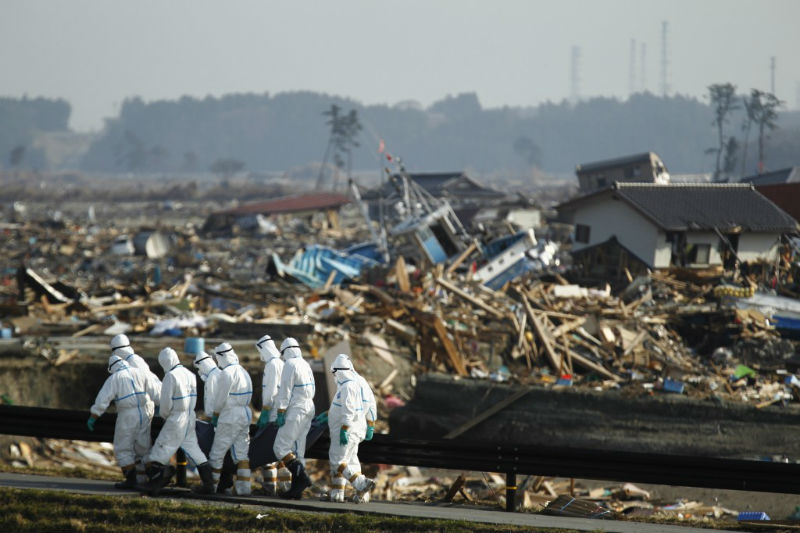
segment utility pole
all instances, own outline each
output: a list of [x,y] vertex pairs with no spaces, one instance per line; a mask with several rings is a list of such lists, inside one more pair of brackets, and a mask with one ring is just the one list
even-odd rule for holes
[[629,93],[629,96],[635,93],[636,89],[636,40],[631,38],[630,45],[629,72],[629,85],[628,89]]
[[571,51],[571,86],[570,99],[573,105],[577,103],[580,97],[580,77],[579,73],[580,67],[580,61],[581,51],[579,46],[573,44]]
[[771,92],[774,96],[775,94],[775,76],[776,60],[775,56],[772,56],[770,61],[771,81]]
[[661,92],[664,97],[668,96],[670,89],[668,81],[668,66],[669,62],[668,57],[668,21],[662,21],[662,33],[661,68]]
[[640,71],[640,92],[647,92],[646,75],[646,50],[647,46],[646,43],[641,43],[640,48],[640,65],[639,63]]

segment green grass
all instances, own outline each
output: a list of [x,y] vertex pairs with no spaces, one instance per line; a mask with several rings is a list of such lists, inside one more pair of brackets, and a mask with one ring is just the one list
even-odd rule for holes
[[[345,513],[309,513],[267,509],[251,506],[205,505],[139,497],[120,497],[74,494],[65,492],[0,488],[0,531],[117,532],[199,532],[208,533],[237,531],[246,532],[273,531],[296,532],[395,532],[432,531],[446,533],[489,532],[494,533],[532,531],[522,527],[454,521],[391,517]],[[551,532],[562,530],[546,529]]]

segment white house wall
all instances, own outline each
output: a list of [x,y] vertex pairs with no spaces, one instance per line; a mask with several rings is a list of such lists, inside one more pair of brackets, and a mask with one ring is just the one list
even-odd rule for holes
[[670,266],[672,251],[672,245],[666,239],[666,233],[659,231],[656,242],[655,257],[652,266],[655,268],[667,268]]
[[706,244],[710,245],[709,261],[708,264],[710,266],[722,264],[722,258],[720,252],[720,243],[719,236],[714,232],[686,232],[686,241],[687,245],[698,244]]
[[649,220],[622,201],[606,197],[588,205],[583,205],[575,212],[574,223],[590,226],[590,238],[588,243],[574,243],[573,250],[577,251],[587,247],[603,243],[615,235],[619,242],[631,252],[649,265],[653,265],[659,237],[658,228]]
[[746,261],[764,260],[771,261],[776,259],[778,252],[778,247],[780,240],[780,235],[771,233],[750,233],[740,235],[737,255],[741,261]]

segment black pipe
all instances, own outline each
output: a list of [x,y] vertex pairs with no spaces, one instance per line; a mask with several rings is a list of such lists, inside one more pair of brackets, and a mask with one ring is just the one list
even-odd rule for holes
[[[473,471],[538,475],[627,482],[796,494],[800,494],[800,464],[711,457],[642,453],[626,451],[537,446],[513,446],[477,441],[412,440],[377,434],[371,441],[363,442],[359,448],[359,458],[363,464],[391,464]],[[0,434],[106,442],[112,442],[116,415],[107,413],[97,421],[94,433],[86,428],[87,411],[66,410],[0,405]],[[324,434],[307,450],[306,457],[318,459],[328,459],[329,438]],[[155,418],[152,427],[155,435],[163,424],[163,419]]]

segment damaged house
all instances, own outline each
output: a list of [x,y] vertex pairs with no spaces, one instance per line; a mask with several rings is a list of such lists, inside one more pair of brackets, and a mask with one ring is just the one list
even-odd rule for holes
[[613,159],[577,165],[576,170],[580,190],[583,194],[606,188],[616,182],[630,182],[666,184],[670,182],[670,176],[665,165],[658,155],[653,152],[647,152]]
[[264,233],[272,233],[278,230],[272,222],[268,218],[283,215],[290,215],[296,218],[307,219],[310,227],[313,218],[323,216],[328,227],[339,227],[339,209],[351,201],[348,197],[339,193],[325,192],[314,193],[277,198],[265,201],[244,204],[237,207],[212,213],[206,220],[202,229],[203,233],[223,233],[228,234],[240,231],[252,231]]
[[616,183],[611,187],[573,199],[558,206],[559,216],[563,221],[574,225],[573,257],[584,275],[619,277],[625,269],[634,274],[650,269],[674,267],[704,268],[718,265],[733,266],[736,262],[769,261],[776,257],[783,235],[797,232],[798,224],[794,219],[749,184],[688,184]]

